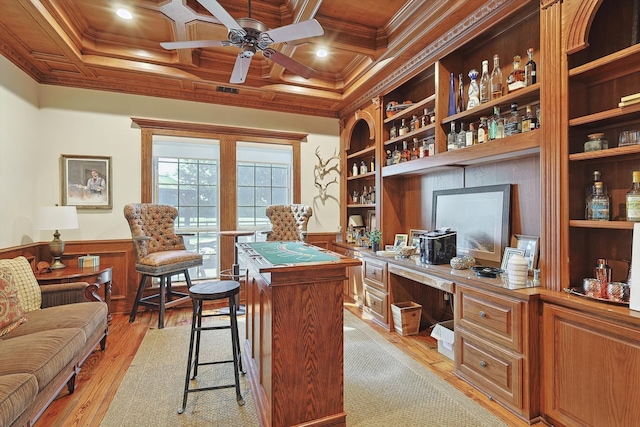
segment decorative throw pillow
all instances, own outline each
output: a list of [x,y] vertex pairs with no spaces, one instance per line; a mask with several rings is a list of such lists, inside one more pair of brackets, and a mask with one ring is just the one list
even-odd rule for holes
[[5,335],[15,329],[21,324],[26,322],[28,319],[24,316],[24,312],[20,304],[15,286],[10,282],[1,277],[0,278],[0,336]]
[[7,270],[12,277],[11,281],[16,289],[21,306],[25,313],[41,309],[42,297],[40,288],[28,260],[24,256],[20,256],[13,259],[4,259],[0,260],[0,276],[6,276]]

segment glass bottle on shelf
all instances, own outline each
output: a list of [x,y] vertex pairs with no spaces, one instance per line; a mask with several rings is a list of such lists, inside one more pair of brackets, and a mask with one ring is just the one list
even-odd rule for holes
[[368,204],[369,202],[369,197],[366,186],[364,186],[361,195],[361,204]]
[[540,129],[541,125],[541,114],[539,105],[536,109],[536,116],[535,129]]
[[494,114],[491,118],[489,124],[489,139],[492,140],[499,139],[504,137],[504,121],[500,114],[500,109],[498,106],[494,106]]
[[[591,196],[595,193],[595,184],[596,182],[600,182],[602,181],[601,176],[601,172],[597,170],[593,170],[593,180],[586,186],[585,191],[585,197],[588,197],[587,198]],[[603,190],[607,193],[607,189],[606,185],[603,185]]]
[[491,83],[488,70],[488,60],[482,60],[482,74],[480,80],[480,103],[483,104],[490,101],[491,97]]
[[375,186],[371,187],[370,185],[369,190],[369,195],[370,203],[375,203],[376,195]]
[[420,118],[420,127],[424,127],[430,124],[430,119],[429,115],[428,110],[427,108],[424,108],[423,114]]
[[632,185],[631,189],[627,192],[626,197],[626,203],[627,221],[640,222],[640,171],[633,171],[632,176]]
[[449,94],[448,115],[450,116],[456,114],[456,99],[455,90],[454,73],[450,73],[450,83]]
[[420,123],[421,123],[417,116],[418,115],[413,115],[410,124],[410,129],[413,130],[418,130],[420,127]]
[[368,173],[368,169],[367,166],[363,160],[362,159],[360,166],[360,175]]
[[419,147],[419,158],[424,158],[422,157],[428,156],[428,147],[426,141],[428,140],[424,139],[421,143]]
[[607,259],[598,259],[598,262],[594,269],[594,275],[596,279],[600,282],[600,290],[599,295],[594,295],[594,297],[605,299],[608,299],[608,286],[612,279],[612,269],[607,263]]
[[451,123],[451,129],[448,135],[447,136],[447,151],[451,151],[456,149],[456,141],[457,137],[455,129],[455,123],[453,120]]
[[501,69],[499,63],[499,55],[495,54],[493,57],[493,69],[491,75],[491,99],[497,99],[503,95],[503,81]]
[[398,136],[398,132],[395,121],[394,121],[390,130],[390,133],[389,138],[392,139],[396,138]]
[[410,155],[411,157],[410,151],[408,148],[406,140],[403,140],[402,143],[403,148],[402,149],[400,162],[406,162],[410,160]]
[[464,144],[468,147],[469,146],[477,145],[477,133],[475,129],[474,123],[470,123],[469,128],[466,134],[466,144]]
[[358,162],[354,162],[352,169],[352,176],[358,176],[359,170],[357,163]]
[[527,51],[528,57],[528,61],[525,65],[524,69],[525,81],[525,86],[529,86],[537,82],[536,69],[536,64],[533,58],[534,49],[530,47]]
[[535,129],[535,120],[532,113],[531,106],[527,105],[529,106],[526,106],[526,112],[525,114],[522,118],[521,131],[524,132],[528,132]]
[[413,160],[417,159],[421,156],[420,155],[418,140],[417,138],[413,138],[413,147],[411,153],[410,159]]
[[513,62],[513,69],[507,77],[507,82],[509,94],[514,91],[525,87],[525,75],[524,70],[520,68],[521,59],[520,55],[515,55]]
[[403,118],[401,121],[401,125],[399,129],[398,135],[401,136],[402,136],[409,132],[409,127],[407,123],[406,124],[406,119]]
[[487,121],[487,118],[483,116],[483,117],[480,118],[480,123],[478,127],[477,134],[477,143],[479,144],[484,143],[489,141],[489,133]]
[[393,164],[393,162],[392,151],[388,149],[387,151],[386,149],[386,165],[388,166]]
[[456,141],[456,147],[457,149],[464,148],[466,145],[466,131],[464,130],[465,124],[464,122],[461,122],[460,128],[460,132],[457,134]]
[[370,164],[369,171],[371,172],[375,171],[375,157],[376,156],[372,157]]
[[506,136],[514,135],[521,132],[522,120],[520,115],[518,112],[518,107],[517,103],[511,103],[511,109],[510,113],[505,119],[504,132]]
[[461,73],[459,74],[458,89],[458,93],[456,107],[456,112],[459,113],[465,111],[464,87],[463,78],[463,74]]
[[610,216],[610,204],[608,194],[604,192],[606,191],[603,181],[598,181],[594,183],[594,193],[587,198],[586,207],[587,205],[586,219],[596,221],[609,221]]
[[401,153],[397,145],[396,145],[392,155],[392,164],[396,164],[400,163],[401,155]]
[[468,91],[468,95],[467,110],[468,110],[480,105],[479,94],[480,91],[477,80],[478,74],[477,70],[473,69],[468,74],[470,79],[470,83]]

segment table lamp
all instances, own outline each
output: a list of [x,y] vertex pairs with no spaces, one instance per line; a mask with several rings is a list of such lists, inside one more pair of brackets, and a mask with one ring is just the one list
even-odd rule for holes
[[49,244],[50,252],[54,260],[51,269],[58,269],[65,268],[65,265],[61,262],[61,258],[64,252],[65,243],[60,238],[59,230],[74,229],[79,228],[76,206],[55,206],[40,207],[39,212],[38,222],[40,230],[55,230],[54,238]]

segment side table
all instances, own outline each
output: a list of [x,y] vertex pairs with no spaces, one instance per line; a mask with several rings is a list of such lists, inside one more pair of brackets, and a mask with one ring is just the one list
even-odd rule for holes
[[36,273],[35,276],[39,284],[44,286],[54,284],[78,282],[87,282],[95,285],[99,288],[104,284],[104,296],[108,309],[108,321],[110,322],[112,318],[110,311],[112,284],[112,266],[105,266],[82,268],[66,266],[65,268],[53,270],[47,273]]

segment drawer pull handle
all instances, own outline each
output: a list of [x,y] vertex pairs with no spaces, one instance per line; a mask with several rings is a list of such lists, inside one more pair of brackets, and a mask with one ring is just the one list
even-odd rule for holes
[[479,314],[480,317],[482,318],[486,318],[486,313],[484,311],[480,311]]
[[482,368],[486,368],[487,364],[485,361],[480,361],[480,363],[479,363]]

